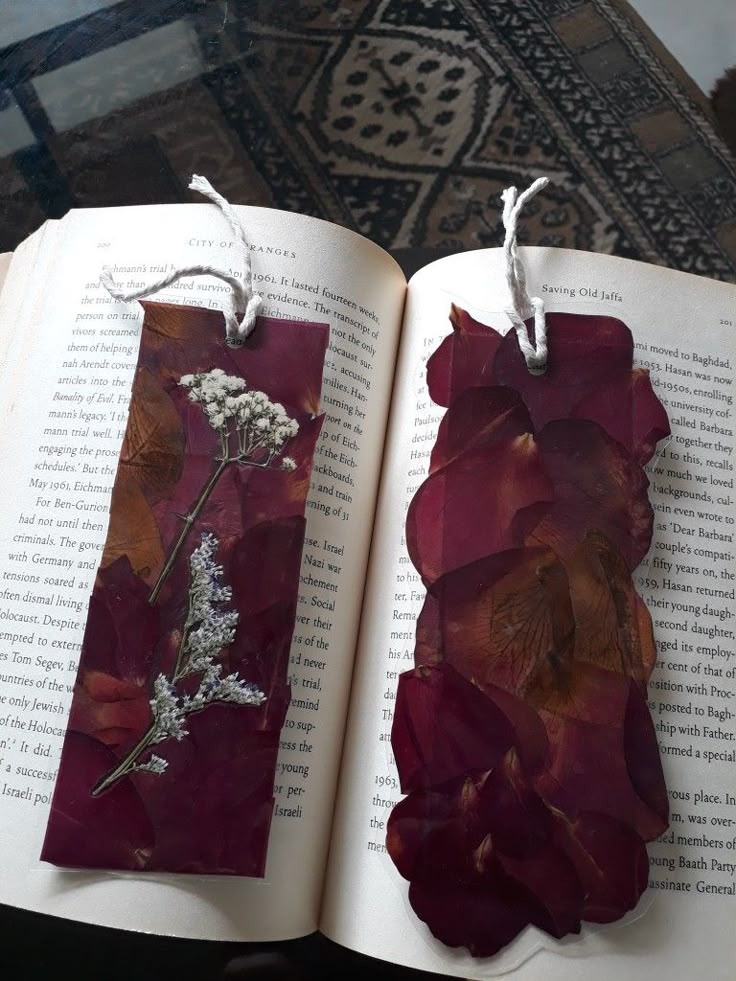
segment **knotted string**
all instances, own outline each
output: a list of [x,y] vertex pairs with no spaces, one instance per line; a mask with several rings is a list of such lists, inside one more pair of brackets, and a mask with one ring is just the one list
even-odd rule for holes
[[[506,277],[510,295],[511,304],[505,311],[513,325],[529,371],[535,375],[545,372],[547,361],[547,335],[544,302],[540,297],[530,297],[527,289],[525,269],[518,254],[517,243],[517,231],[519,219],[524,208],[533,197],[547,186],[550,179],[543,177],[537,180],[525,191],[519,194],[517,188],[512,186],[503,192],[502,199],[504,203],[503,220],[506,231],[504,246],[506,261]],[[531,340],[525,322],[534,316],[534,330],[535,344]]]
[[184,277],[208,275],[218,278],[230,286],[231,290],[226,299],[226,307],[223,311],[226,331],[226,341],[231,346],[240,346],[253,331],[262,302],[262,297],[253,291],[251,258],[243,227],[229,202],[213,188],[206,178],[193,175],[189,188],[204,195],[218,207],[230,225],[235,238],[235,258],[242,271],[242,281],[225,271],[209,265],[200,264],[179,268],[162,278],[139,290],[126,292],[118,288],[110,271],[105,268],[100,276],[100,281],[114,299],[127,302],[143,298],[169,286]]

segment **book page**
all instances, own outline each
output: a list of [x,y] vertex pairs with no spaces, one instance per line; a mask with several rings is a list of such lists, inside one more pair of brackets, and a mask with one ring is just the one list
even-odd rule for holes
[[11,264],[13,256],[12,252],[0,254],[0,291],[1,291]]
[[733,404],[736,348],[736,288],[616,258],[555,250],[523,249],[532,294],[544,297],[548,311],[611,315],[626,321],[634,334],[637,364],[649,367],[656,392],[669,411],[673,437],[649,467],[655,522],[653,548],[634,576],[653,616],[658,657],[648,694],[672,806],[670,831],[650,846],[650,888],[626,922],[606,928],[585,925],[581,937],[557,942],[531,927],[495,957],[481,962],[437,942],[409,908],[407,883],[398,875],[385,849],[385,825],[392,806],[401,797],[389,739],[398,674],[413,667],[414,627],[425,593],[402,542],[407,505],[425,475],[442,410],[430,401],[423,376],[426,360],[450,329],[447,315],[452,300],[479,319],[504,329],[504,270],[501,250],[481,251],[441,260],[419,272],[410,283],[361,630],[322,926],[330,937],[358,951],[417,968],[471,978],[512,975],[522,981],[551,981],[640,979],[678,981],[707,974],[712,981],[731,981],[736,955],[733,921],[736,908],[736,650],[734,639],[735,541]]
[[[12,265],[0,305],[0,336],[8,336],[0,414],[0,457],[3,461],[5,505],[0,516],[0,859],[3,872],[0,902],[110,926],[189,937],[235,940],[271,940],[303,935],[316,928],[400,322],[406,288],[402,272],[386,253],[353,233],[321,221],[263,209],[240,210],[252,252],[255,286],[264,298],[263,314],[330,323],[330,336],[321,404],[326,417],[313,468],[297,621],[291,656],[292,703],[283,732],[276,781],[276,801],[265,880],[219,877],[99,874],[58,870],[38,862],[76,672],[89,595],[107,527],[109,499],[125,425],[142,319],[141,305],[115,303],[97,281],[104,263],[122,288],[140,288],[173,267],[200,262],[230,268],[231,232],[217,210],[206,204],[73,212],[61,222],[46,224],[57,246],[41,250],[33,265]],[[226,285],[209,277],[183,281],[155,298],[220,308]]]
[[0,324],[0,370],[6,362],[11,346],[23,343],[24,337],[14,329],[15,322],[21,318],[22,312],[27,311],[37,299],[28,288],[28,281],[34,275],[44,275],[43,263],[41,259],[41,243],[47,243],[45,254],[52,254],[54,250],[53,243],[57,240],[59,223],[55,221],[46,221],[38,230],[21,243],[14,252],[0,255],[0,301],[6,314]]

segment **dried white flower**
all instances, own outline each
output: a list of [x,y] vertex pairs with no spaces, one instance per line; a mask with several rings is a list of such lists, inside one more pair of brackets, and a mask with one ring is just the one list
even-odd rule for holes
[[130,772],[147,772],[158,775],[164,773],[168,766],[168,761],[153,753],[146,763],[137,764],[132,767]]
[[187,665],[186,674],[198,673],[205,669],[212,659],[220,655],[225,648],[231,645],[234,639],[238,616],[236,610],[225,613],[212,613],[208,619],[202,621],[200,625],[189,633],[185,651],[187,655]]
[[222,678],[222,665],[209,665],[204,673],[197,691],[192,697],[185,699],[185,709],[189,712],[198,711],[215,702],[220,702],[259,706],[266,700],[265,694],[255,685],[240,678],[236,672]]
[[[189,389],[188,398],[192,402],[200,405],[211,427],[219,433],[223,442],[223,451],[226,456],[230,454],[229,443],[231,434],[236,434],[238,443],[237,456],[228,457],[241,463],[256,457],[261,465],[267,465],[283,448],[286,442],[298,432],[298,423],[289,417],[282,404],[272,402],[265,393],[258,391],[244,391],[247,382],[241,377],[226,375],[222,369],[215,368],[210,371],[180,376],[179,384]],[[229,426],[234,420],[234,428]]]
[[191,616],[198,621],[206,617],[212,604],[230,601],[232,593],[230,587],[221,585],[220,580],[223,573],[223,567],[213,561],[218,545],[217,537],[210,533],[206,533],[201,536],[200,544],[190,557],[190,578],[189,595]]
[[184,727],[185,713],[173,684],[164,674],[159,674],[154,683],[153,697],[150,702],[153,715],[152,732],[149,744],[155,744],[174,737],[178,742],[189,733]]
[[[267,697],[255,684],[245,681],[235,672],[222,677],[223,666],[214,662],[234,640],[239,615],[237,611],[221,608],[232,599],[231,588],[221,583],[223,568],[214,561],[219,544],[215,534],[205,533],[190,558],[189,606],[172,677],[160,673],[155,680],[151,700],[152,720],[148,729],[130,755],[109,772],[92,790],[94,797],[130,773],[137,771],[160,775],[167,769],[168,761],[153,753],[143,764],[137,760],[153,746],[169,739],[180,741],[190,733],[184,726],[188,716],[218,702],[250,706],[262,706]],[[177,682],[192,675],[202,675],[194,696],[183,693],[176,688]]]
[[281,465],[281,469],[287,471],[292,471],[296,470],[297,466],[296,462],[293,458],[289,456],[282,457]]
[[218,544],[215,535],[208,533],[202,535],[200,544],[190,557],[189,609],[182,644],[182,660],[174,680],[193,674],[201,672],[233,642],[238,619],[238,611],[224,611],[219,607],[233,598],[231,588],[221,584],[222,567],[213,560]]

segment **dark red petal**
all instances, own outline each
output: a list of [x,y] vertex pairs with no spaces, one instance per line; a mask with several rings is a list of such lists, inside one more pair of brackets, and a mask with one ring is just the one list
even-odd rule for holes
[[490,956],[508,943],[529,923],[542,917],[544,911],[534,896],[514,878],[505,874],[496,856],[490,837],[478,826],[475,811],[475,788],[472,781],[457,781],[433,791],[413,793],[395,808],[389,820],[386,845],[402,875],[410,881],[409,898],[414,910],[438,939],[451,946],[466,946],[475,956]]
[[85,735],[67,731],[41,859],[61,866],[112,869],[143,869],[147,867],[154,844],[154,829],[132,780],[123,780],[100,797],[91,797],[90,790],[102,776],[116,765],[117,757],[101,743]]
[[514,330],[506,334],[495,358],[492,375],[496,384],[508,386],[520,392],[536,428],[540,429],[550,421],[569,418],[574,406],[608,379],[612,374],[630,371],[633,363],[633,340],[629,328],[616,318],[558,313],[547,313],[548,364],[546,372],[538,377],[529,372]]
[[[523,782],[517,766],[520,785],[509,793],[504,776],[492,783],[497,771],[478,779],[460,779],[426,791],[413,792],[393,809],[387,827],[387,849],[402,875],[410,881],[409,898],[415,910],[439,939],[453,946],[466,946],[475,956],[488,956],[502,947],[530,922],[556,936],[578,931],[584,895],[573,863],[554,841],[558,823]],[[513,847],[514,855],[504,854],[502,842],[513,842],[512,822],[521,823],[516,832],[523,837],[526,848]]]
[[[430,882],[436,875],[438,868],[453,867],[459,876],[468,863],[470,854],[481,838],[466,830],[466,816],[462,804],[462,780],[432,788],[414,791],[398,803],[392,810],[387,823],[386,846],[400,874],[407,880],[422,879]],[[473,824],[475,819],[471,816],[469,824]],[[472,780],[469,785],[472,793]]]
[[284,715],[289,703],[289,688],[285,680],[288,676],[288,664],[291,642],[291,636],[296,607],[294,602],[282,601],[254,613],[241,615],[234,642],[222,659],[226,673],[237,671],[240,677],[257,686],[266,696],[266,702],[258,708],[252,708],[241,717],[243,728],[281,729]]
[[466,947],[474,957],[491,957],[513,940],[532,921],[541,917],[541,909],[534,896],[520,884],[499,870],[495,876],[468,883],[453,880],[449,876],[446,882],[427,885],[413,881],[409,890],[409,900],[417,916],[425,922],[435,937],[450,947]]
[[[540,708],[550,743],[548,770],[535,777],[535,787],[547,802],[571,817],[583,810],[595,811],[612,817],[631,828],[644,840],[653,840],[667,828],[667,815],[662,806],[664,793],[661,770],[654,762],[658,755],[654,727],[641,724],[642,706],[628,707],[637,690],[635,684],[625,676],[584,666],[576,669],[570,692],[545,694],[547,707]],[[627,759],[627,741],[631,752],[634,741],[636,758]],[[632,726],[632,736],[627,740],[627,726]]]
[[400,676],[392,730],[392,744],[403,792],[439,784],[474,770],[490,770],[513,744],[514,730],[506,717],[491,699],[446,664],[433,667],[420,667]]
[[86,669],[118,676],[134,684],[140,684],[146,680],[160,634],[160,611],[148,604],[149,586],[135,575],[127,558],[123,556],[99,572],[90,601],[81,660]]
[[570,821],[562,815],[557,816],[556,841],[573,863],[586,892],[586,899],[582,915],[584,920],[603,923],[613,922],[635,907],[648,884],[648,858],[645,844],[637,834],[625,825],[606,815],[588,811],[580,813],[575,820]]
[[527,782],[516,753],[512,750],[506,756],[484,780],[479,792],[479,806],[484,826],[491,837],[495,851],[509,857],[521,860],[531,858],[550,843],[554,829],[552,815],[541,798]]
[[438,664],[443,658],[442,623],[440,602],[430,590],[426,595],[425,600],[417,620],[414,659],[415,666]]
[[530,417],[518,394],[510,389],[500,387],[467,389],[456,398],[441,421],[430,461],[430,473],[444,467],[459,455],[501,441],[533,432]]
[[640,465],[644,466],[653,457],[658,441],[670,435],[670,427],[666,410],[652,389],[649,373],[647,369],[636,369],[629,371],[623,371],[611,376],[585,395],[572,409],[570,417],[590,420],[597,423],[614,439],[623,445]]
[[597,424],[584,420],[568,420],[549,423],[536,438],[544,468],[552,481],[554,502],[529,537],[532,544],[541,543],[552,547],[564,561],[590,532],[598,532],[607,537],[632,571],[640,562],[650,547],[653,524],[653,511],[647,495],[649,482],[643,470],[620,444],[611,439]]
[[167,741],[164,754],[169,761],[168,780],[151,777],[146,788],[146,802],[157,830],[157,840],[150,864],[155,868],[198,874],[233,874],[251,876],[263,876],[274,801],[273,793],[274,773],[278,751],[278,730],[270,732],[249,730],[246,726],[241,706],[219,705],[188,719],[191,736],[179,742]]
[[[268,608],[278,601],[294,604],[298,587],[302,548],[306,523],[301,515],[292,515],[251,526],[232,549],[227,580],[231,585],[236,606],[243,617]],[[284,623],[284,630],[290,637],[294,624]]]
[[499,862],[506,874],[522,885],[535,897],[541,909],[532,913],[531,922],[554,937],[561,938],[567,934],[580,932],[582,914],[585,902],[585,891],[573,862],[560,848],[549,842],[529,857],[517,858],[505,855],[499,856]]
[[487,685],[482,689],[506,716],[515,730],[514,745],[521,767],[526,775],[532,775],[548,760],[549,744],[546,729],[539,714],[527,703],[513,694],[495,686]]
[[534,438],[530,435],[524,435],[464,454],[433,474],[422,484],[412,501],[408,512],[406,529],[407,545],[412,561],[426,583],[431,583],[447,572],[486,556],[513,548],[515,544],[513,522],[517,513],[538,502],[552,500],[552,487],[541,460]]
[[501,335],[491,328],[474,320],[467,312],[453,305],[450,317],[453,327],[453,333],[444,339],[427,363],[427,382],[430,395],[434,402],[442,406],[449,406],[456,396],[471,387],[492,384],[493,361],[502,339]]
[[664,832],[669,822],[669,801],[659,751],[656,732],[647,704],[645,696],[638,686],[631,684],[624,723],[624,752],[630,780],[636,793],[652,812],[658,816]]

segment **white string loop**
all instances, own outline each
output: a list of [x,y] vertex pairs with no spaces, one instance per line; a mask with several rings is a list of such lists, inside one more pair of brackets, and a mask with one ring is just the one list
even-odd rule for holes
[[[530,297],[527,288],[525,269],[518,254],[517,241],[517,228],[522,211],[531,199],[548,185],[550,179],[543,177],[537,180],[526,190],[520,194],[515,186],[503,191],[502,198],[504,204],[503,221],[506,232],[504,246],[506,261],[506,275],[511,304],[505,311],[509,317],[516,332],[519,344],[529,370],[533,375],[545,372],[547,361],[547,335],[544,302],[540,297]],[[524,323],[534,316],[534,345]]]
[[114,299],[125,302],[141,299],[169,286],[185,277],[208,275],[219,279],[230,285],[231,291],[227,296],[224,313],[227,343],[231,346],[241,346],[255,328],[256,320],[262,304],[262,297],[253,291],[251,258],[243,227],[229,202],[213,188],[207,179],[201,176],[193,175],[189,188],[203,194],[218,207],[230,225],[235,238],[235,254],[237,263],[242,270],[242,281],[228,272],[209,265],[199,264],[180,268],[141,289],[127,292],[118,288],[110,271],[105,268],[100,275],[100,281]]

